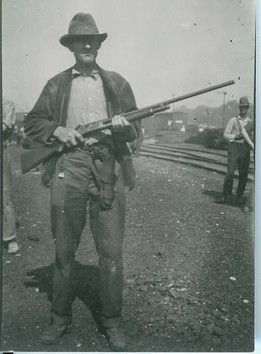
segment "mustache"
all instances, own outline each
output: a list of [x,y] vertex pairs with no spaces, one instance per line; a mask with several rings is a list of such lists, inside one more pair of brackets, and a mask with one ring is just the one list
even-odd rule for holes
[[84,55],[85,54],[89,54],[94,55],[94,52],[91,50],[86,50],[82,51],[79,53]]

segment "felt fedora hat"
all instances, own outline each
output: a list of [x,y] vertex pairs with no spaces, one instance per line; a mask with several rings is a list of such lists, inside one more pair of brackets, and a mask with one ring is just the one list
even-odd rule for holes
[[60,42],[63,46],[68,47],[68,46],[72,41],[75,37],[90,36],[95,36],[99,39],[100,43],[104,41],[107,37],[107,33],[99,33],[98,29],[95,22],[93,18],[90,14],[82,13],[77,13],[72,19],[69,25],[68,34],[63,35],[60,39]]
[[241,97],[239,101],[239,106],[245,106],[249,107],[249,102],[247,97]]

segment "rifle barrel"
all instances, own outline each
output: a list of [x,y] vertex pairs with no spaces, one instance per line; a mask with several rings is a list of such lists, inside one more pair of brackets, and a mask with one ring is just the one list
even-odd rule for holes
[[225,82],[196,91],[174,98],[169,99],[165,101],[159,102],[161,103],[154,104],[150,106],[144,107],[144,110],[154,108],[160,107],[174,103],[180,101],[185,100],[192,97],[206,93],[212,91],[231,85],[235,84],[235,82],[234,80],[230,80],[230,81]]

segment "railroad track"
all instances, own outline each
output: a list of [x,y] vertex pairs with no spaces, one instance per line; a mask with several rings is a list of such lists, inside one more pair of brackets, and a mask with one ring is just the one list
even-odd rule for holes
[[[141,145],[140,155],[154,158],[168,161],[178,163],[187,164],[196,167],[201,168],[218,173],[222,174],[226,174],[227,170],[227,152],[225,151],[209,149],[192,146],[184,146],[184,144],[175,145],[171,144],[147,144],[146,142]],[[249,172],[249,180],[254,181],[254,163],[252,155],[251,158]],[[238,173],[236,170],[235,176],[238,177]]]

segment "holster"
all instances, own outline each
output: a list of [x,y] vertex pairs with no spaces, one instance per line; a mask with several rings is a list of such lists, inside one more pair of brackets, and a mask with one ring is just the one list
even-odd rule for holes
[[98,176],[95,176],[98,184],[100,192],[100,199],[101,207],[104,209],[110,209],[112,206],[113,201],[115,197],[115,185],[117,180],[117,176],[115,174],[115,165],[116,161],[114,156],[110,155],[112,156],[108,157],[102,161],[98,160],[95,160],[94,163]]
[[115,147],[116,155],[116,159],[121,168],[121,171],[123,178],[124,185],[130,190],[134,188],[135,186],[136,173],[134,168],[133,163],[132,157],[129,149],[126,143],[122,142],[118,142],[116,141]]
[[50,187],[51,184],[53,179],[57,162],[58,158],[62,155],[57,153],[45,162],[42,164],[41,171],[41,182],[44,187]]

